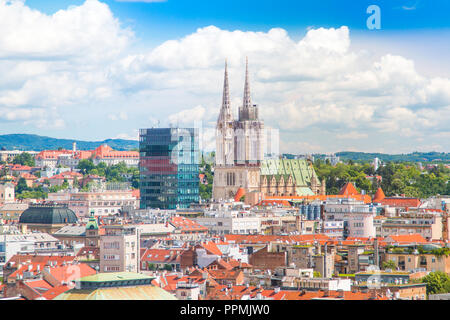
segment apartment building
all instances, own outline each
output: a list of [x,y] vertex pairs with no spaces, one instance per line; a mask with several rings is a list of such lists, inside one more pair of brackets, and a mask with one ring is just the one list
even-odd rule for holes
[[399,217],[392,217],[385,220],[381,226],[381,236],[386,237],[392,235],[419,234],[428,240],[440,240],[442,237],[442,232],[443,228],[441,215],[435,214],[411,213],[413,214],[403,214]]
[[139,238],[140,234],[139,230],[134,226],[129,225],[123,226],[122,225],[116,226],[104,226],[105,234],[100,237],[100,272],[138,272],[139,268],[140,258],[139,254],[140,250]]
[[102,190],[86,192],[72,192],[68,191],[48,194],[48,200],[59,203],[67,204],[69,209],[70,209],[76,213],[77,217],[85,217],[89,216],[90,212],[94,212],[94,216],[105,216],[117,214],[124,206],[129,207],[138,208],[139,204],[139,201],[133,193],[132,189],[124,189],[122,190]]
[[375,237],[376,232],[374,224],[374,218],[377,212],[376,207],[371,205],[366,205],[363,201],[359,201],[349,198],[344,198],[340,199],[328,199],[324,208],[324,221],[343,221],[344,228],[343,235],[344,238],[349,237]]
[[385,253],[385,261],[393,261],[396,265],[399,270],[408,271],[420,269],[424,269],[432,272],[437,271],[441,271],[450,274],[450,256],[440,255],[435,254],[431,252],[427,252],[419,253],[418,250],[414,250],[411,254],[409,249],[404,247],[403,252],[398,252],[402,249],[398,248],[399,249],[392,249]]

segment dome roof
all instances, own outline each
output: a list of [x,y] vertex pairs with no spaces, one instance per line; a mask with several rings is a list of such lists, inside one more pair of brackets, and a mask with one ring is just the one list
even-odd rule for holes
[[36,224],[68,224],[77,223],[78,219],[75,213],[66,206],[60,205],[30,205],[30,207],[24,211],[21,215],[19,219],[19,223]]

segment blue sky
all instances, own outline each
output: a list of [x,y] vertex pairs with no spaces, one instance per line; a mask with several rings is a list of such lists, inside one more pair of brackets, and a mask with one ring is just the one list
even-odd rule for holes
[[[141,2],[60,0],[56,1],[26,0],[22,6],[2,5],[0,11],[12,20],[0,22],[0,26],[23,39],[21,44],[4,33],[5,41],[0,38],[0,70],[11,73],[10,81],[0,82],[0,134],[22,132],[35,133],[57,137],[93,140],[114,137],[136,137],[136,129],[149,126],[158,119],[163,126],[193,114],[202,121],[204,127],[213,127],[221,97],[222,66],[224,58],[230,59],[232,93],[236,109],[241,96],[243,57],[250,55],[253,98],[264,110],[268,125],[280,129],[281,149],[285,152],[333,152],[343,150],[376,151],[394,153],[416,151],[450,151],[448,128],[443,122],[450,113],[450,18],[450,1],[398,0],[376,1],[355,0],[295,1],[189,1]],[[368,6],[374,4],[381,8],[381,30],[369,30],[366,25]],[[285,110],[287,118],[306,117],[291,123],[282,117],[272,116],[271,110]],[[323,112],[322,116],[310,117],[304,112]],[[325,114],[336,112],[334,119],[327,119]],[[380,137],[394,142],[386,144],[379,141]],[[361,81],[366,81],[368,86],[361,86]]]

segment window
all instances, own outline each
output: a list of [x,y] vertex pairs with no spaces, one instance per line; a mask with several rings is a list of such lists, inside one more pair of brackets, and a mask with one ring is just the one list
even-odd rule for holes
[[105,242],[104,245],[104,249],[119,249],[120,247],[120,246],[119,242],[115,241],[116,242]]

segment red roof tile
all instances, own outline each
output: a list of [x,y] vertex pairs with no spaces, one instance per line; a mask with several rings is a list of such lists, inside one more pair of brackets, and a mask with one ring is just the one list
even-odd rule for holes
[[352,183],[351,182],[347,182],[341,189],[339,192],[339,195],[346,195],[344,196],[352,195],[356,195],[360,194],[356,189]]

